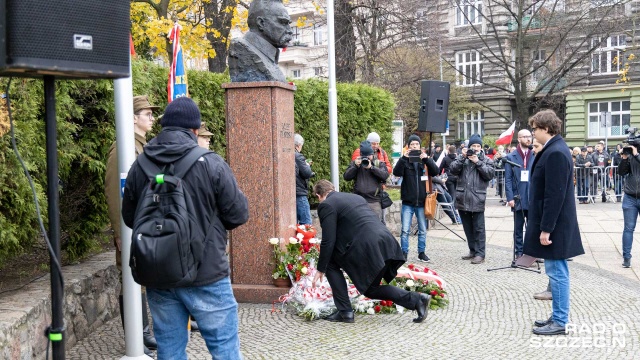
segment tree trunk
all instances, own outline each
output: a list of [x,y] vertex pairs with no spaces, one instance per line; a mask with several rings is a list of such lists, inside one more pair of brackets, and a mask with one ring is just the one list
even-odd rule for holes
[[228,47],[233,11],[223,11],[230,6],[237,6],[237,1],[221,0],[212,0],[204,5],[204,14],[206,19],[210,22],[209,29],[213,29],[220,33],[218,38],[212,32],[207,32],[207,38],[216,53],[215,58],[209,58],[208,61],[209,72],[222,73],[226,70],[227,64]]
[[355,81],[356,69],[356,40],[354,32],[354,28],[352,12],[353,9],[349,0],[339,0],[336,2],[335,21],[335,37],[336,41],[335,48],[336,70],[336,80],[343,82],[351,82]]
[[213,48],[216,52],[216,56],[213,58],[208,58],[208,66],[209,72],[218,73],[224,73],[227,67],[227,63],[228,49],[226,44],[219,41],[213,42],[212,40],[211,44]]

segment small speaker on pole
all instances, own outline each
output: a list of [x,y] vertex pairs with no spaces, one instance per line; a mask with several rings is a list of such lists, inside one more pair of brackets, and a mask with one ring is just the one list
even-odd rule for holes
[[45,75],[67,78],[114,78],[127,77],[129,73],[129,60],[130,0],[84,0],[80,1],[58,0],[0,0],[0,76],[41,77]]
[[418,131],[438,133],[442,133],[446,132],[446,123],[448,116],[448,110],[450,87],[448,82],[428,80],[421,81],[421,90],[419,116]]

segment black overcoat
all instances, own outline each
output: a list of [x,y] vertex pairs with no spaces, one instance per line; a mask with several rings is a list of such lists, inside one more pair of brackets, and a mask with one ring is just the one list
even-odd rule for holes
[[382,277],[389,282],[396,276],[397,270],[405,261],[400,245],[393,235],[370,208],[362,196],[348,193],[330,192],[327,197],[318,207],[318,213],[322,230],[322,239],[317,270],[325,273],[330,260],[335,263],[346,272],[359,292],[364,293],[372,285],[383,268],[388,265],[387,271]]
[[[528,221],[524,243],[524,253],[534,257],[546,259],[565,259],[584,254],[577,219],[573,179],[573,161],[567,146],[562,137],[557,135],[548,141],[540,152],[535,157],[530,176]],[[541,231],[549,232],[552,244],[545,246],[541,244],[539,239]]]

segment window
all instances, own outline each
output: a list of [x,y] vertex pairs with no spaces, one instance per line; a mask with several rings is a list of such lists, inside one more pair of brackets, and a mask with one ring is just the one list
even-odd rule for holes
[[458,0],[456,8],[456,25],[460,26],[474,24],[482,24],[482,19],[481,15],[482,13],[482,0]]
[[546,79],[549,72],[548,69],[548,64],[549,63],[545,64],[546,56],[546,50],[538,50],[533,52],[532,57],[532,69],[533,71],[531,75],[532,77],[531,81],[537,83]]
[[481,54],[477,51],[470,51],[466,52],[460,52],[456,53],[456,68],[457,72],[456,77],[456,85],[469,86],[479,84],[482,79],[482,71]]
[[[630,100],[616,100],[614,101],[592,102],[588,104],[589,134],[588,133],[589,138],[605,136],[605,131],[608,131],[607,136],[624,136],[626,129],[630,127],[630,121],[631,117],[630,112]],[[611,112],[611,123],[606,128],[604,123],[601,120],[601,114]]]
[[484,111],[478,111],[476,112],[466,113],[462,115],[458,121],[458,138],[463,139],[468,139],[471,135],[475,134],[479,134],[480,136],[484,136]]
[[301,78],[301,70],[299,69],[294,69],[296,70],[292,70],[292,78]]
[[314,25],[313,33],[314,37],[314,45],[323,45],[324,43],[324,34],[325,30],[323,26],[318,26]]
[[323,67],[314,67],[314,74],[316,77],[320,77],[324,76],[324,71]]
[[627,47],[626,42],[626,35],[622,34],[617,35],[613,35],[607,38],[596,37],[592,39],[592,46],[595,50],[592,55],[592,74],[617,74],[624,65],[624,57],[620,56],[622,51]]
[[292,43],[299,43],[301,40],[300,33],[300,29],[296,26],[292,26],[291,28],[293,33],[292,38]]

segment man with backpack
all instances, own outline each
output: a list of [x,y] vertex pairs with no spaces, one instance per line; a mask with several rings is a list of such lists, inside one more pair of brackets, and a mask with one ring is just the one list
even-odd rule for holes
[[159,359],[186,359],[187,325],[189,313],[195,318],[212,357],[216,359],[240,359],[238,331],[237,303],[233,294],[229,277],[230,271],[226,250],[226,232],[247,222],[249,216],[247,199],[238,186],[230,168],[220,156],[198,146],[197,137],[201,122],[200,112],[193,99],[182,97],[169,104],[161,121],[162,131],[150,141],[131,168],[125,184],[122,213],[125,224],[133,229],[130,263],[134,280],[147,288],[148,300],[154,323]]

